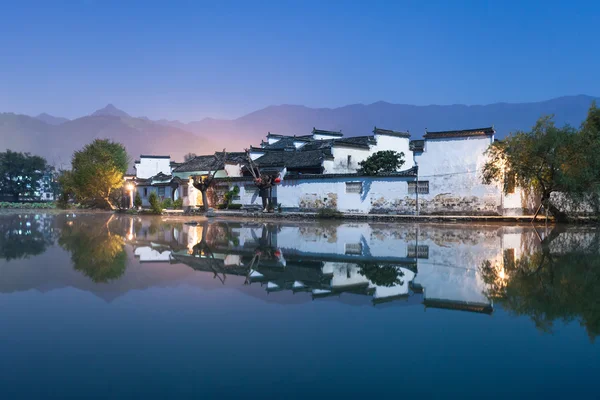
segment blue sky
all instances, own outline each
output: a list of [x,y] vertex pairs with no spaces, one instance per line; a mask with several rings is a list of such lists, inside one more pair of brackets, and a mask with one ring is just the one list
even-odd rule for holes
[[44,112],[72,118],[90,113],[110,102],[136,116],[190,120],[206,117],[234,118],[272,104],[298,104],[314,107],[331,107],[380,101],[411,104],[486,104],[496,102],[528,102],[575,94],[600,95],[599,2],[503,1],[226,1],[4,1],[0,1],[0,110],[29,114]]

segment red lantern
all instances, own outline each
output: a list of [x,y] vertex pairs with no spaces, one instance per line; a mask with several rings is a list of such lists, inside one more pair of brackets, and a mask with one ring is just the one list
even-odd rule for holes
[[282,257],[281,256],[281,252],[278,250],[277,249],[274,253],[274,255],[278,258]]
[[281,178],[279,177],[278,177],[274,179],[274,183],[277,184],[279,184],[281,182]]

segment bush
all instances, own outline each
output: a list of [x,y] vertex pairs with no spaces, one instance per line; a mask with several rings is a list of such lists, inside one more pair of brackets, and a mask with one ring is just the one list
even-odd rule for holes
[[137,209],[138,208],[142,207],[142,200],[140,196],[139,192],[137,192],[134,199],[134,205]]
[[0,208],[7,209],[52,209],[56,208],[56,204],[52,202],[44,203],[22,203],[4,202],[0,202]]
[[242,208],[242,204],[229,204],[228,209],[233,210],[238,210]]
[[162,214],[162,205],[158,198],[157,194],[155,192],[151,192],[149,196],[150,209],[153,214],[157,214],[158,215]]
[[183,198],[179,198],[173,202],[173,208],[178,209],[182,209],[183,207]]
[[224,198],[225,204],[226,204],[230,205],[233,200],[234,197],[238,195],[239,195],[240,190],[239,186],[235,185],[231,190],[225,193]]
[[337,210],[328,208],[322,208],[324,209],[319,209],[316,216],[319,219],[335,219],[342,218],[343,214]]
[[217,209],[222,210],[227,208],[227,204],[226,204],[222,203],[224,204],[219,204],[217,205]]
[[164,209],[168,209],[173,208],[173,201],[169,198],[165,198],[162,203],[162,208]]

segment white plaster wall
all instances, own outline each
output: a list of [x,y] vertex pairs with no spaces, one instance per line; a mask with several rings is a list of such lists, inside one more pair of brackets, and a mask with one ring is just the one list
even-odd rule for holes
[[[373,208],[391,208],[403,213],[411,213],[415,211],[406,202],[409,197],[407,181],[413,178],[387,178],[367,177],[361,179],[353,178],[318,179],[302,180],[285,180],[277,189],[278,202],[285,208],[319,209],[324,208],[333,208],[343,212],[369,213]],[[346,193],[346,182],[363,181],[362,193]]]
[[[349,173],[355,173],[360,167],[358,163],[368,158],[372,153],[372,151],[365,149],[361,149],[349,147],[343,147],[335,145],[332,149],[332,154],[335,160],[326,160],[324,163],[324,174]],[[348,165],[348,156],[352,157]]]
[[499,208],[502,204],[502,196],[500,188],[496,185],[484,185],[481,181],[481,171],[487,159],[484,153],[493,140],[488,137],[477,137],[473,138],[454,138],[427,140],[425,151],[416,157],[419,168],[419,181],[429,181],[429,194],[420,194],[420,209],[422,214],[442,212],[461,212],[500,213]]
[[239,164],[225,164],[224,169],[224,171],[228,177],[241,177],[242,175],[242,166]]
[[170,176],[171,172],[170,159],[166,158],[140,158],[140,162],[135,164],[136,170],[136,178],[146,179],[156,175],[160,172]]
[[371,154],[380,151],[388,150],[392,150],[404,153],[404,158],[405,164],[401,168],[401,170],[409,169],[414,166],[414,161],[413,152],[409,148],[409,138],[405,138],[385,135],[374,135],[377,142],[374,146],[371,147]]

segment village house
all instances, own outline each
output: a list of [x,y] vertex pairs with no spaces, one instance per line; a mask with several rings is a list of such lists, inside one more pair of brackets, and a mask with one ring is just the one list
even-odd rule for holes
[[154,155],[141,155],[138,161],[137,159],[134,164],[135,172],[135,177],[133,181],[135,185],[135,191],[141,197],[143,207],[150,207],[149,197],[152,192],[156,193],[159,199],[162,200],[169,198],[175,201],[178,197],[178,193],[177,189],[179,185],[178,180],[173,180],[172,169],[178,165],[171,160],[170,156]]
[[[160,198],[182,199],[184,208],[202,207],[202,195],[193,185],[193,178],[213,175],[215,179],[208,193],[209,206],[215,207],[223,201],[223,195],[236,186],[240,192],[232,201],[244,207],[262,209],[262,200],[250,169],[250,163],[262,173],[281,177],[281,182],[273,187],[271,195],[274,206],[289,211],[317,211],[321,209],[333,209],[346,213],[361,213],[421,215],[434,214],[461,215],[520,215],[532,212],[537,206],[535,199],[529,194],[519,189],[505,195],[500,185],[486,185],[482,183],[481,171],[487,159],[485,152],[494,139],[495,131],[493,127],[450,131],[426,132],[423,139],[412,140],[409,133],[375,127],[370,135],[345,138],[341,131],[330,131],[313,128],[310,134],[292,136],[269,133],[259,146],[251,146],[247,152],[229,152],[222,164],[222,153],[197,156],[181,164],[174,164],[168,156],[142,156],[136,163],[136,184],[144,205],[148,206],[148,195],[155,190]],[[403,164],[399,171],[371,176],[359,174],[360,162],[382,150],[392,150],[402,154]]]
[[[426,132],[423,139],[411,140],[408,132],[399,132],[375,127],[371,135],[345,138],[341,132],[313,129],[312,135],[290,136],[269,133],[259,147],[251,147],[248,154],[261,172],[285,174],[281,183],[273,188],[273,201],[285,210],[316,211],[325,207],[348,213],[440,214],[505,215],[518,215],[532,212],[537,205],[532,196],[519,189],[506,196],[499,185],[484,185],[481,180],[481,171],[487,159],[484,152],[494,140],[495,131],[493,127],[441,132]],[[358,173],[359,163],[381,150],[393,150],[403,154],[404,163],[400,171],[374,176],[365,176]],[[246,207],[261,205],[257,189],[250,177],[245,174],[229,184],[240,187],[239,202]]]

